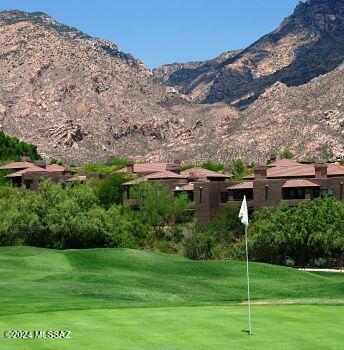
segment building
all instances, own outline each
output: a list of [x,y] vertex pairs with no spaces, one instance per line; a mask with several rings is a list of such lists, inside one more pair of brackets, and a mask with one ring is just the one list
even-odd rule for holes
[[194,201],[193,190],[194,183],[198,181],[205,182],[217,181],[222,182],[232,177],[231,173],[223,174],[197,167],[182,171],[180,168],[180,161],[177,160],[173,163],[158,163],[134,164],[130,163],[127,167],[119,170],[116,172],[125,172],[129,174],[135,174],[140,176],[136,179],[123,184],[124,188],[123,203],[134,206],[138,206],[138,201],[134,198],[130,198],[130,188],[144,181],[158,181],[163,183],[169,187],[177,196],[181,193],[186,193],[192,201],[193,199]]
[[71,171],[69,167],[65,167],[58,165],[46,165],[45,161],[40,160],[33,163],[29,162],[26,158],[21,160],[23,161],[10,163],[0,167],[0,170],[9,170],[14,171],[4,177],[10,179],[15,186],[24,186],[28,189],[34,190],[38,189],[40,181],[44,179],[50,179],[55,183],[69,180],[74,178],[73,172]]
[[[125,183],[124,203],[138,205],[137,199],[130,199],[130,187],[142,181],[158,181],[165,182],[176,194],[187,193],[190,199],[194,201],[194,214],[201,222],[208,222],[212,220],[217,212],[225,208],[230,203],[240,207],[244,194],[247,200],[249,211],[259,210],[264,207],[276,207],[282,202],[294,206],[302,202],[307,203],[313,199],[321,196],[328,195],[343,201],[344,166],[337,163],[302,164],[292,160],[283,159],[279,160],[272,156],[269,165],[261,164],[255,166],[254,174],[248,176],[242,181],[232,181],[232,173],[223,174],[196,167],[181,172],[177,163],[173,164],[174,171],[160,170],[168,168],[168,163],[148,164],[134,165],[133,169],[127,172],[139,174],[143,170],[149,174],[132,181]],[[158,167],[159,171],[154,172]]]
[[344,166],[334,163],[303,164],[289,160],[278,160],[268,166],[261,164],[256,166],[253,174],[246,177],[244,181],[223,183],[219,182],[202,183],[198,182],[194,185],[195,210],[195,214],[201,221],[208,222],[213,218],[217,211],[223,209],[229,202],[239,207],[245,194],[248,206],[250,212],[261,209],[264,207],[277,207],[282,201],[290,206],[295,206],[302,202],[307,204],[313,199],[318,197],[327,195],[335,197],[339,200],[343,200],[344,196],[343,190],[344,176]]

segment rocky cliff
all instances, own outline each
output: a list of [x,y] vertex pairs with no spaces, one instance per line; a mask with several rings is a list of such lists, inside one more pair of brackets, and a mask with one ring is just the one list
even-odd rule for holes
[[46,14],[11,11],[0,12],[0,127],[8,134],[36,144],[40,153],[47,158],[58,158],[67,162],[103,161],[110,155],[130,157],[143,161],[171,160],[177,155],[191,161],[203,161],[209,159],[227,162],[236,156],[244,156],[251,160],[264,159],[270,154],[288,146],[298,157],[309,158],[318,156],[326,149],[331,148],[336,155],[344,154],[343,143],[343,76],[341,30],[343,23],[341,1],[312,0],[297,7],[293,15],[285,20],[279,28],[245,50],[225,53],[210,61],[165,66],[152,72],[140,61],[121,51],[114,43],[91,37],[74,28],[60,24]]

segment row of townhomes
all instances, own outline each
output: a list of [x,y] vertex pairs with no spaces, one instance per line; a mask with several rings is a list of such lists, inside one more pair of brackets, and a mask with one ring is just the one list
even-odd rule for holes
[[20,162],[15,162],[4,165],[0,167],[0,170],[7,170],[11,173],[5,176],[5,177],[11,180],[14,185],[19,186],[24,186],[28,189],[34,190],[38,189],[40,181],[44,179],[50,179],[56,183],[66,181],[66,182],[75,181],[82,181],[86,179],[86,177],[77,175],[72,172],[70,168],[58,165],[47,165],[45,161],[41,160],[36,161],[35,163],[31,163],[30,158],[23,157]]
[[[181,163],[179,159],[171,163],[156,163],[136,164],[129,160],[126,167],[116,172],[138,175],[136,179],[123,184],[123,202],[134,207],[138,206],[138,201],[130,196],[130,188],[143,181],[159,181],[168,186],[175,194],[186,193],[194,203],[193,210],[196,217],[203,222],[210,222],[215,214],[229,203],[240,206],[244,194],[248,202],[249,212],[266,207],[277,207],[282,201],[289,205],[294,206],[301,202],[306,203],[317,197],[328,195],[343,201],[344,167],[337,162],[327,163],[305,164],[286,159],[277,159],[273,155],[267,164],[257,164],[252,174],[245,177],[243,181],[232,181],[233,175],[229,172],[220,173],[196,167],[181,172]],[[34,164],[25,158],[20,162],[11,163],[0,167],[0,170],[12,170],[6,177],[12,180],[13,184],[35,190],[39,187],[39,181],[49,178],[56,182],[85,181],[87,176],[73,173],[70,168],[57,165],[48,165],[43,161],[38,161]]]
[[263,164],[256,165],[253,174],[245,177],[243,181],[232,181],[233,174],[229,173],[220,173],[196,167],[180,172],[180,162],[176,161],[172,164],[166,163],[144,164],[137,164],[129,163],[127,167],[118,171],[139,175],[138,179],[122,184],[125,188],[123,202],[133,206],[138,204],[136,198],[130,198],[130,187],[142,181],[160,181],[166,183],[176,194],[187,193],[190,199],[194,201],[194,214],[202,222],[210,222],[215,214],[229,203],[240,206],[245,194],[250,212],[266,207],[277,207],[282,201],[289,205],[294,206],[301,202],[306,203],[317,197],[328,195],[343,201],[344,167],[337,162],[333,163],[302,164],[292,160],[284,159],[277,159],[274,155],[269,160],[269,165]]

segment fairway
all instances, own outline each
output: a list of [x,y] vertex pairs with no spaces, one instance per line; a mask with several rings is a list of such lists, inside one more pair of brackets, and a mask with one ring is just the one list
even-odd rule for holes
[[54,340],[48,339],[35,339],[21,340],[13,339],[1,340],[0,349],[57,349],[86,349],[101,349],[174,350],[225,349],[301,349],[305,350],[342,349],[343,345],[344,307],[337,307],[289,305],[287,306],[257,306],[253,307],[254,323],[254,335],[250,337],[243,331],[247,329],[246,310],[243,306],[221,306],[125,309],[72,311],[4,316],[0,316],[0,327],[1,333],[6,329],[60,329],[71,330],[71,339]]
[[[343,347],[342,332],[344,325],[344,274],[315,274],[267,264],[251,263],[254,335],[250,337],[244,332],[247,328],[247,308],[244,304],[246,293],[245,263],[236,261],[194,261],[161,253],[139,251],[124,249],[98,249],[61,251],[27,247],[0,248],[0,349],[86,349],[259,349],[338,349]],[[4,330],[70,330],[72,338],[56,340],[48,339],[3,339]]]

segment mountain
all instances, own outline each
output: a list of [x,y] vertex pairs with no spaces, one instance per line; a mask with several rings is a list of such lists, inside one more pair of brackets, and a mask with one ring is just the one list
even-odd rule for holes
[[[164,78],[167,84],[176,88],[181,92],[198,101],[205,102],[211,102],[225,101],[233,106],[246,108],[268,88],[278,81],[290,86],[299,86],[322,74],[326,74],[344,61],[344,0],[310,0],[298,5],[291,16],[287,17],[277,29],[261,38],[247,48],[236,53],[214,64],[205,63],[195,66],[182,66],[178,69],[173,70]],[[162,71],[164,67],[154,70],[157,72]]]
[[184,153],[200,143],[200,135],[211,131],[224,118],[237,112],[230,107],[221,103],[212,107],[195,105],[173,88],[167,87],[160,83],[143,63],[130,55],[124,53],[114,44],[104,40],[90,37],[76,29],[59,23],[44,13],[27,13],[19,11],[5,11],[0,14],[0,127],[8,134],[36,144],[40,153],[47,158],[57,158],[70,162],[103,161],[110,155],[127,156],[139,159],[156,160],[172,160],[177,152]]
[[69,163],[104,161],[111,155],[133,158],[138,161],[172,161],[176,156],[195,162],[209,160],[228,162],[235,157],[244,156],[250,161],[266,159],[269,154],[287,147],[299,158],[316,158],[329,148],[337,155],[344,155],[344,129],[342,103],[343,95],[343,48],[344,38],[342,10],[344,1],[312,0],[297,7],[293,15],[287,18],[278,29],[244,50],[227,52],[210,61],[168,65],[151,71],[141,61],[122,51],[113,43],[89,36],[74,28],[59,23],[44,13],[27,13],[19,11],[0,12],[0,128],[7,134],[37,145],[39,153],[46,159],[56,158]]
[[213,59],[205,61],[201,61],[182,63],[177,63],[169,64],[153,69],[152,72],[156,78],[168,85],[174,87],[180,91],[184,91],[192,100],[201,101],[206,97],[209,87],[207,83],[202,80],[206,77],[207,82],[217,78],[216,68],[218,65],[231,58],[237,55],[242,51],[239,50],[225,52]]

